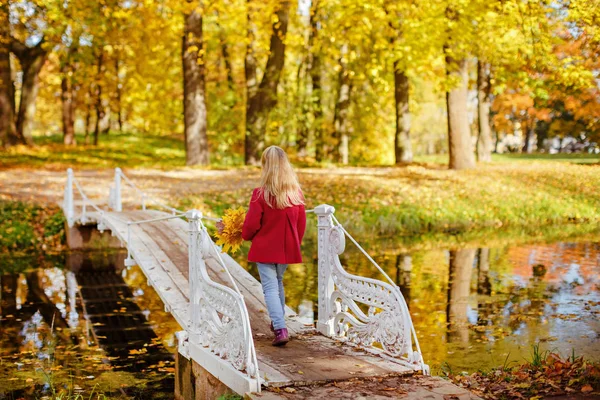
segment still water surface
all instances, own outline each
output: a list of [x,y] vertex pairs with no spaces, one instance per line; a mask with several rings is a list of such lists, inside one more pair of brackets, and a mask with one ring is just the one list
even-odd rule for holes
[[[371,252],[379,264],[399,286],[407,301],[425,359],[435,374],[450,369],[454,372],[485,370],[506,364],[511,365],[531,359],[532,346],[539,343],[542,350],[557,352],[564,356],[581,355],[600,361],[600,241],[590,241],[588,236],[584,241],[511,245],[488,248],[437,249],[400,251],[394,250],[394,239],[381,239],[370,243]],[[285,278],[287,302],[297,309],[317,300],[317,270],[316,255],[305,252],[307,264],[290,266]],[[362,276],[384,279],[372,264],[347,241],[346,250],[341,257],[342,263],[349,272]],[[257,277],[256,268],[251,264],[248,269]]]
[[[471,371],[530,360],[533,344],[540,343],[543,350],[556,351],[564,355],[584,355],[592,360],[600,359],[600,243],[587,237],[581,241],[510,245],[487,248],[409,250],[397,251],[392,239],[378,239],[368,246],[375,258],[400,287],[407,300],[425,358],[435,374],[444,369]],[[123,253],[64,253],[52,267],[25,270],[2,266],[0,325],[0,399],[35,398],[61,391],[108,393],[111,397],[138,398],[172,397],[176,323],[164,308],[139,268],[122,269]],[[315,240],[308,238],[304,251],[306,264],[289,266],[286,278],[287,303],[311,317],[316,303],[317,272]],[[376,269],[349,243],[341,261],[350,273],[382,279]],[[242,263],[256,276],[255,266]],[[237,260],[243,259],[245,254],[235,254]]]

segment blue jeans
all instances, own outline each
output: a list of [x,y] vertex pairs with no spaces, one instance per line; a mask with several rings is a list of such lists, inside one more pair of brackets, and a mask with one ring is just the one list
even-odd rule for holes
[[275,329],[281,329],[286,328],[284,316],[285,316],[285,297],[283,283],[283,277],[284,273],[287,268],[288,264],[271,264],[257,263],[257,265],[261,281],[266,304],[269,315]]

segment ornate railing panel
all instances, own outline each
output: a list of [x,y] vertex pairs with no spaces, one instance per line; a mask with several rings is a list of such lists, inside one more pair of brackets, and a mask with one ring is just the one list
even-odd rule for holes
[[198,211],[194,210],[187,213],[190,226],[189,265],[190,287],[190,318],[189,341],[209,348],[211,352],[227,361],[238,370],[245,371],[249,377],[257,380],[260,389],[260,382],[258,366],[250,324],[249,315],[244,300],[232,278],[233,289],[213,281],[208,274],[205,261],[212,258],[227,270],[218,250],[201,221],[202,216]]
[[[407,305],[399,289],[395,284],[353,275],[345,271],[338,256],[344,252],[346,235],[358,246],[352,237],[339,224],[335,225],[333,214],[335,209],[327,204],[316,207],[314,211],[318,218],[318,243],[319,273],[318,278],[319,300],[317,329],[323,334],[375,352],[387,355],[413,368],[419,368],[428,374],[428,367],[423,360]],[[390,279],[371,258],[365,253],[387,278]]]

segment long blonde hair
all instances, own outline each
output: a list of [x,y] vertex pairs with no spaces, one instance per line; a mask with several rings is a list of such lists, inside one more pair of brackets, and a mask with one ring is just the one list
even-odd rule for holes
[[270,207],[280,209],[297,205],[304,204],[301,188],[296,175],[292,167],[284,150],[277,146],[271,146],[263,151],[261,162],[262,166],[261,189],[264,198],[266,202]]

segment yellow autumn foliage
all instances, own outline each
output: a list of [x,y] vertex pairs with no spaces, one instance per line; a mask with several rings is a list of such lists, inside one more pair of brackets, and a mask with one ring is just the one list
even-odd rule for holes
[[228,209],[224,212],[224,216],[222,217],[223,229],[221,233],[217,232],[217,244],[223,246],[221,251],[226,252],[231,251],[231,253],[237,252],[243,242],[242,233],[242,229],[246,214],[246,210],[241,207],[236,209]]

